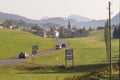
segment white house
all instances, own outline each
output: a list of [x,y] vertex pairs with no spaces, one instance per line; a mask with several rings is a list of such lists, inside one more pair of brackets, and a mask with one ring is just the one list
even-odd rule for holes
[[59,32],[56,30],[54,30],[54,37],[59,37]]
[[0,28],[3,28],[3,26],[0,26]]

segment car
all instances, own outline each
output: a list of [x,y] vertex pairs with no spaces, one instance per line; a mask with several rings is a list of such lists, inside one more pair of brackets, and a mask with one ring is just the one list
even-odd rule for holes
[[29,54],[26,52],[20,52],[19,57],[20,58],[28,58]]
[[58,50],[61,49],[61,45],[56,45],[56,48],[54,49]]
[[66,46],[67,45],[63,43],[62,45],[61,43],[62,48],[65,48]]

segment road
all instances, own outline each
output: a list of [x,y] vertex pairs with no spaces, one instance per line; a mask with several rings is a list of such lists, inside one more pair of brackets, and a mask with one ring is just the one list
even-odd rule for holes
[[[22,62],[22,60],[24,60],[25,59],[20,59],[17,57],[15,58],[4,59],[0,60],[0,65],[10,65],[8,64],[13,65],[18,65],[27,64]],[[49,49],[41,52],[38,52],[38,53],[34,55],[34,57],[41,56],[47,54],[49,54],[56,51],[54,47],[53,49]],[[59,44],[65,43],[67,47],[69,45],[62,40],[63,39],[54,38],[54,39],[58,45]],[[31,55],[27,58],[32,58],[32,55]]]

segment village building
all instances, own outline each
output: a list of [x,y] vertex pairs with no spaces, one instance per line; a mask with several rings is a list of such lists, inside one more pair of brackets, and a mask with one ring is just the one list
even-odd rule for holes
[[58,38],[59,36],[59,31],[58,30],[54,30],[53,34],[53,38],[54,37]]
[[78,36],[77,35],[77,30],[76,30],[73,28],[72,27],[70,23],[70,22],[69,20],[67,27],[67,28],[64,33],[64,37],[66,38],[70,38]]
[[2,26],[0,26],[0,28],[5,28]]

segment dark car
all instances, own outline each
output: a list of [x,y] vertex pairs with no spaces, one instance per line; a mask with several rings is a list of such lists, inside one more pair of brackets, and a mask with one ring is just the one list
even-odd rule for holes
[[63,44],[61,45],[63,49],[64,48],[66,47],[66,44]]
[[27,52],[20,52],[19,57],[20,58],[28,58],[29,54],[28,56]]
[[58,50],[61,49],[61,45],[56,45],[56,48],[54,49]]

